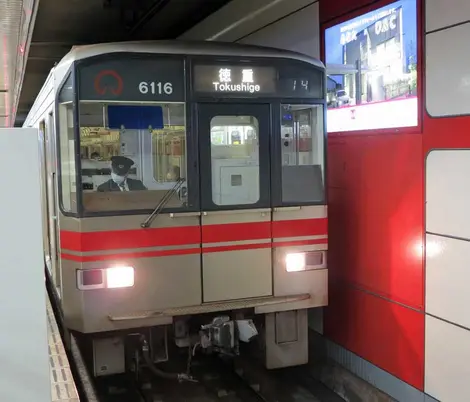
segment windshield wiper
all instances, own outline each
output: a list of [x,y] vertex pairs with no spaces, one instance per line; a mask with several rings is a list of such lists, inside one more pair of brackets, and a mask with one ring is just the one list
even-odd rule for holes
[[139,225],[143,228],[148,228],[156,217],[157,217],[168,202],[173,196],[182,186],[185,181],[185,178],[179,178],[175,185],[171,189],[166,192],[158,204],[149,216]]

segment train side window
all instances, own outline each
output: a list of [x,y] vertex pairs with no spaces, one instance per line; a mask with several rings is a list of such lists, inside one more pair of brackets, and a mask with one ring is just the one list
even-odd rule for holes
[[281,105],[281,150],[282,172],[282,203],[316,203],[324,201],[324,132],[323,105]]
[[244,205],[257,203],[260,198],[260,177],[258,121],[254,116],[214,116],[211,121],[211,159],[212,181],[212,200],[217,205]]
[[74,128],[73,109],[72,102],[67,102],[59,105],[59,113],[60,157],[60,169],[61,191],[61,203],[64,211],[73,213],[77,212],[76,193],[77,195],[76,182],[75,147]]
[[152,131],[152,159],[154,179],[159,183],[173,183],[180,177],[186,177],[186,135],[185,112],[185,104],[173,104],[163,105],[163,127]]

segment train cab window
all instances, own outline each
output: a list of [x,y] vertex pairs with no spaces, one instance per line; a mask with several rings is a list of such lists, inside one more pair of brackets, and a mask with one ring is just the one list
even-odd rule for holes
[[59,104],[58,114],[59,118],[59,131],[60,135],[59,139],[60,147],[60,174],[61,196],[61,204],[64,211],[75,213],[77,212],[77,198],[75,152],[75,141],[74,128],[73,109],[72,102],[67,102]]
[[80,102],[80,147],[81,159],[82,197],[84,210],[89,212],[150,210],[155,208],[164,198],[169,198],[165,203],[165,209],[185,208],[187,203],[186,170],[186,143],[185,110],[184,104],[142,104],[134,105],[94,103]]
[[181,170],[185,171],[186,167],[186,140],[185,117],[185,109],[184,104],[172,104],[165,106],[166,124],[161,129],[153,130],[152,135],[152,153],[153,175],[155,180],[159,183],[173,183]]
[[282,172],[282,203],[316,203],[324,201],[324,138],[323,105],[281,105],[281,150]]
[[244,205],[257,203],[260,198],[260,170],[258,136],[258,120],[252,116],[216,116],[211,119],[211,153],[212,187],[212,200],[217,205]]

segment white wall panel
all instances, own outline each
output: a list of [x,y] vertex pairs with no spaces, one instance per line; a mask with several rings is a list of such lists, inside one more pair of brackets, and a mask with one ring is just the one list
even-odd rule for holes
[[261,28],[317,1],[315,0],[232,0],[232,1],[180,36],[179,39],[194,40],[216,40],[229,42],[233,42],[252,33]]
[[[435,150],[430,152],[426,160],[426,231],[429,232],[462,238],[466,239],[470,239],[470,150],[464,149],[460,150]],[[446,136],[445,131],[441,135]]]
[[470,316],[467,309],[470,304],[469,284],[470,280],[470,271],[467,266],[470,259],[470,242],[462,239],[470,239],[470,188],[468,184],[470,168],[470,150],[434,150],[428,156],[426,162],[426,229],[428,233],[426,237],[426,313],[437,317],[426,316],[425,349],[425,392],[440,401],[460,402],[468,401],[468,396],[462,391],[470,375],[470,367],[468,363],[470,356],[470,331],[444,321],[439,318],[470,328]]
[[470,272],[468,264],[470,260],[470,242],[428,234],[426,240],[426,312],[465,327],[470,328],[470,316],[469,312],[470,300]]
[[51,402],[50,370],[48,352],[46,298],[41,207],[41,191],[40,187],[38,130],[30,128],[25,129],[0,129],[0,147],[2,154],[0,161],[0,170],[6,173],[2,178],[3,189],[0,200],[0,266],[2,280],[0,284],[0,354],[3,369],[0,378],[0,401],[5,402],[23,401]]
[[467,387],[470,375],[470,332],[456,326],[430,316],[426,316],[425,355],[425,392],[440,401],[445,402],[469,402]]
[[270,46],[299,52],[316,58],[320,58],[320,44],[319,11],[318,2],[311,5],[257,31],[239,41],[241,43],[265,46]]
[[468,50],[468,39],[470,35],[470,23],[465,24],[426,35],[426,76],[425,80],[426,90],[426,108],[431,116],[445,116],[470,114],[470,54]]
[[466,0],[426,0],[425,6],[426,14],[426,32],[432,31],[443,28],[466,21],[470,19],[470,1]]

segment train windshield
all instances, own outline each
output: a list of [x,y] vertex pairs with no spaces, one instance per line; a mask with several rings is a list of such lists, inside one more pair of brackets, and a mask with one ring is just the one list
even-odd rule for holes
[[195,59],[188,65],[182,57],[136,55],[128,59],[117,56],[89,60],[75,68],[78,79],[73,84],[71,74],[60,90],[58,108],[60,140],[60,183],[62,210],[71,214],[110,215],[145,213],[164,203],[165,210],[173,212],[188,212],[267,208],[282,206],[321,205],[325,204],[324,167],[325,139],[324,116],[325,95],[324,91],[325,73],[323,67],[296,60],[262,58],[225,60]]
[[[181,103],[155,103],[146,105],[93,103],[80,102],[80,144],[82,199],[84,211],[93,212],[153,209],[179,180],[186,178],[186,138],[185,105]],[[183,185],[166,203],[167,208],[177,208],[185,206],[188,188]]]

